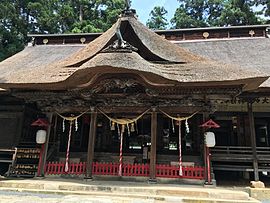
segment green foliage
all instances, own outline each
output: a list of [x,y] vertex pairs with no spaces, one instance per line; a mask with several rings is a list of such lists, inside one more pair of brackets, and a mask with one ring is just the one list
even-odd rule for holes
[[[67,33],[74,32],[78,33],[83,32],[102,32],[108,29],[117,20],[118,16],[125,7],[125,0],[1,0],[0,7],[0,61],[14,54],[22,49],[27,41],[27,33]],[[265,0],[179,0],[179,5],[171,22],[174,28],[200,27],[211,26],[242,25],[249,24],[257,24],[265,22],[258,15],[270,17],[270,0]],[[166,17],[167,12],[164,7],[154,7],[150,14],[150,18],[146,24],[153,29],[166,29],[168,25]],[[255,6],[261,9],[255,12],[251,9]]]
[[117,19],[124,7],[124,0],[58,0],[37,0],[29,3],[27,7],[29,10],[30,15],[32,19],[31,27],[32,32],[41,33],[56,33],[79,32],[99,32],[107,30]]
[[1,0],[0,7],[0,61],[10,56],[23,49],[24,45],[27,41],[27,33],[54,33],[87,32],[102,32],[107,30],[114,23],[115,23],[119,15],[125,6],[125,0]]
[[92,1],[80,0],[76,3],[73,2],[71,6],[77,10],[75,12],[78,17],[70,27],[71,28],[66,31],[78,32],[100,32],[105,31],[110,28],[113,23],[115,23],[119,15],[124,8],[125,7],[124,0],[100,0]]
[[205,21],[206,2],[207,1],[201,0],[178,0],[180,4],[175,13],[173,18],[171,20],[172,26],[173,24],[173,28],[180,28],[199,27],[204,27],[208,25]]
[[228,0],[230,1],[226,2],[223,10],[221,13],[220,20],[219,19],[220,25],[245,25],[258,24],[260,23],[259,19],[254,12],[251,7],[252,6],[252,2],[243,0]]
[[150,16],[151,18],[147,21],[146,25],[151,29],[157,30],[166,29],[166,28],[168,24],[167,20],[165,16],[166,16],[168,12],[167,11],[164,7],[162,7],[156,6],[158,7],[154,7],[154,9],[150,12]]
[[18,7],[12,2],[8,0],[3,0],[0,5],[0,61],[10,56],[23,49],[25,40],[25,36],[27,32],[26,25],[25,21],[24,21],[23,17],[18,14]]
[[30,2],[26,5],[26,6],[28,18],[28,22],[29,30],[34,33],[58,33],[59,31],[59,27],[58,23],[60,19],[59,20],[58,15],[59,9],[63,9],[62,8],[58,8],[57,1],[55,0],[38,0]]
[[264,10],[262,11],[266,16],[269,11],[269,0],[261,0],[257,1],[249,0],[178,0],[180,4],[173,17],[171,21],[173,28],[203,27],[210,26],[218,26],[239,25],[243,25],[260,24],[264,22],[259,16],[259,12],[255,12],[252,7],[255,6],[264,5]]
[[206,8],[207,18],[206,20],[208,25],[211,26],[222,26],[219,20],[220,17],[222,12],[223,12],[225,6],[224,4],[224,0],[209,0],[207,1],[206,2]]
[[172,17],[171,22],[173,26],[173,28],[183,28],[200,27],[205,27],[206,25],[204,21],[200,20],[196,20],[186,9],[182,4],[176,11],[173,18]]

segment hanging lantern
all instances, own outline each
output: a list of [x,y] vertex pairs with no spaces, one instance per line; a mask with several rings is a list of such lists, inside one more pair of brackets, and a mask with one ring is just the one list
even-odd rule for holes
[[214,147],[216,143],[215,140],[215,134],[212,132],[206,132],[204,133],[205,139],[205,143],[207,147]]
[[38,130],[36,134],[36,143],[39,144],[44,144],[46,141],[46,134],[47,134],[46,130]]

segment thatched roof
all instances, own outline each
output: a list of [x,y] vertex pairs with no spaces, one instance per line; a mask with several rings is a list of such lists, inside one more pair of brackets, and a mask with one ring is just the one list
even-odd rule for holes
[[[233,64],[239,65],[244,68],[248,71],[253,70],[259,71],[265,73],[266,75],[270,75],[270,39],[263,37],[261,38],[229,39],[219,40],[208,40],[194,41],[182,42],[178,43],[179,46],[185,48],[194,53],[212,60],[224,62],[228,64]],[[270,78],[260,86],[261,87],[270,87]]]
[[[45,46],[28,46],[22,51],[7,59],[0,63],[0,70],[1,74],[0,79],[0,83],[37,83],[41,82],[42,84],[47,82],[43,80],[37,81],[30,78],[38,77],[40,70],[44,69],[47,67],[52,66],[56,63],[67,58],[85,46],[79,45],[47,45]],[[48,82],[52,81],[48,77]]]
[[[252,89],[256,88],[264,81],[268,78],[266,74],[256,70],[246,69],[236,65],[227,64],[203,58],[190,52],[185,49],[173,44],[151,31],[133,17],[122,17],[109,30],[83,48],[82,45],[75,46],[67,45],[40,45],[32,47],[27,47],[25,50],[6,60],[0,64],[1,77],[0,80],[0,87],[7,88],[45,88],[58,89],[73,88],[77,87],[90,80],[95,74],[109,72],[134,72],[147,75],[149,80],[152,78],[157,78],[157,82],[163,80],[173,84],[182,86],[185,84],[194,85],[223,83],[225,85],[243,85],[245,89]],[[120,29],[124,40],[139,50],[135,51],[122,49],[113,51],[106,51],[114,42],[117,38],[116,33],[118,27]]]

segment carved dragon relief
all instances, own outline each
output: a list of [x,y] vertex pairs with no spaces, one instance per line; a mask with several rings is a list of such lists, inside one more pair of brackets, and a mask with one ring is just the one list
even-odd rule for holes
[[155,90],[147,88],[136,80],[132,78],[110,78],[102,80],[98,83],[92,88],[86,92],[81,93],[85,97],[93,95],[104,94],[117,94],[132,95],[145,94],[149,96],[158,96],[158,94]]
[[132,79],[126,79],[114,78],[112,79],[106,79],[102,81],[96,86],[92,89],[92,92],[96,94],[99,93],[119,92],[126,93],[131,90],[135,89],[137,86],[137,91],[143,89],[143,87],[136,81]]

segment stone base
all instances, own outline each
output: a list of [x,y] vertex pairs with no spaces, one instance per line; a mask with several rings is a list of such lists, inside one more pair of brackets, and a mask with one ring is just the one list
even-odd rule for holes
[[156,184],[157,183],[157,179],[149,179],[148,182],[150,184]]
[[249,182],[251,183],[250,187],[253,188],[265,188],[265,184],[263,182],[259,181],[253,181]]
[[93,181],[93,177],[84,177],[84,181],[88,182]]
[[216,187],[216,183],[212,182],[208,183],[210,182],[205,182],[203,186],[205,187],[214,188]]

